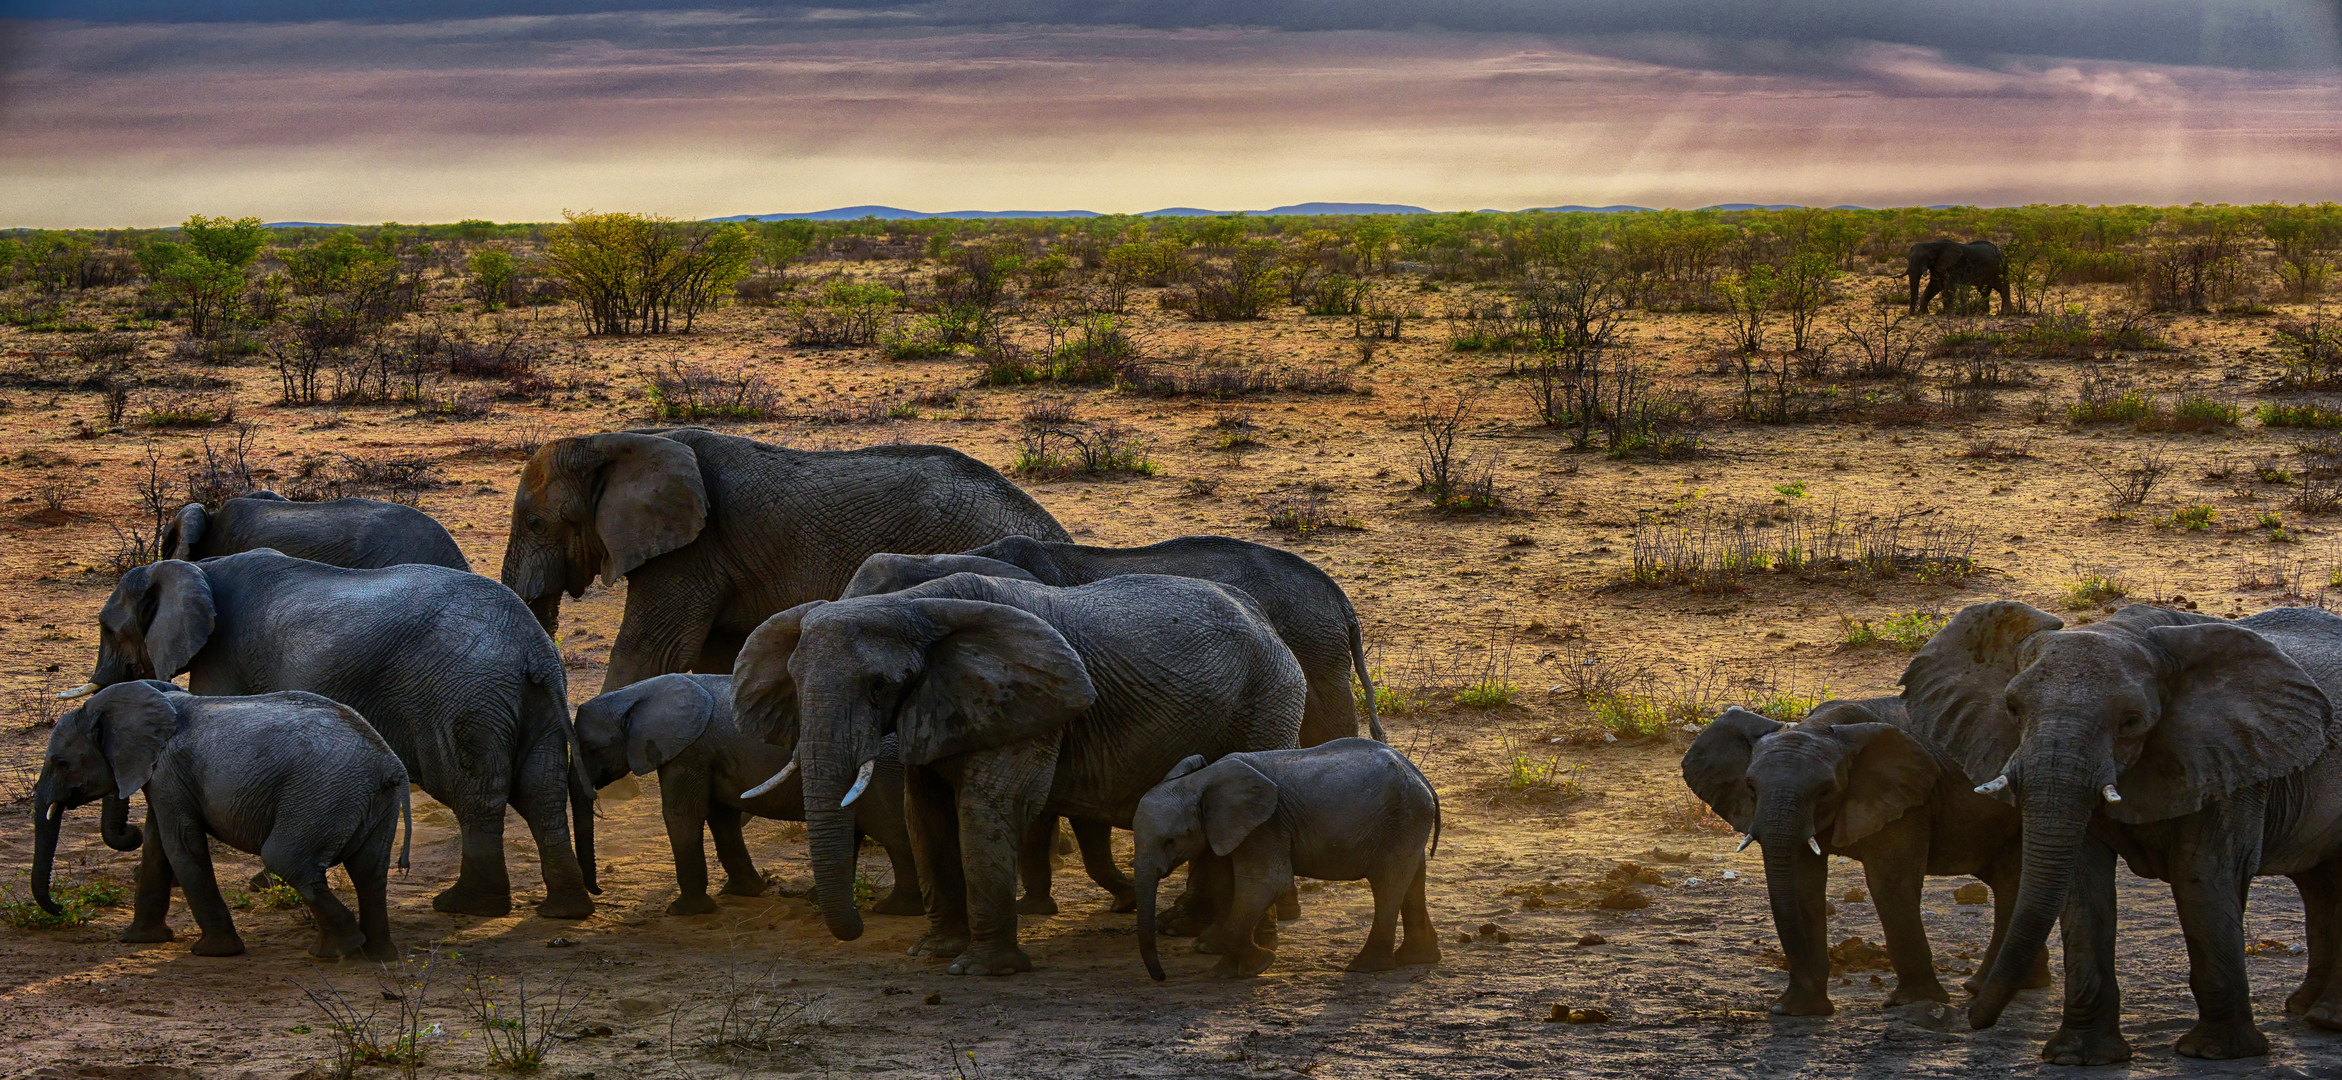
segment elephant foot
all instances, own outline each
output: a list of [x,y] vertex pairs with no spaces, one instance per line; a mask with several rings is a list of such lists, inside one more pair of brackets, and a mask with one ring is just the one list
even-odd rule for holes
[[1886,1007],[1891,1008],[1921,1001],[1930,1001],[1949,1004],[1950,995],[1937,980],[1930,978],[1924,982],[1908,984],[1899,982],[1887,1000]]
[[241,955],[247,950],[239,935],[231,932],[219,934],[204,933],[191,947],[189,951],[195,955],[213,957],[225,957]]
[[1280,922],[1297,920],[1300,916],[1300,908],[1298,903],[1297,896],[1294,892],[1288,891],[1278,897],[1275,903],[1275,919]]
[[2328,1031],[2342,1031],[2342,1005],[2329,1001],[2312,1005],[2300,1013],[2304,1020],[2311,1025]]
[[2265,1035],[2247,1020],[2218,1024],[2200,1020],[2197,1025],[2179,1039],[2173,1049],[2183,1056],[2205,1059],[2220,1060],[2264,1056],[2269,1053],[2269,1043]]
[[947,969],[947,973],[959,975],[1003,976],[1033,970],[1033,964],[1025,952],[1015,945],[986,947],[972,947],[952,962]]
[[468,888],[460,883],[435,897],[432,903],[433,910],[445,913],[469,915],[490,918],[502,917],[509,914],[512,907],[509,892],[491,892]]
[[761,896],[767,890],[767,883],[761,878],[741,878],[735,877],[729,879],[720,891],[722,895],[749,897]]
[[1111,896],[1109,911],[1116,913],[1126,913],[1135,912],[1137,907],[1137,896],[1134,888],[1126,882],[1121,884],[1104,886]]
[[535,911],[541,917],[559,919],[582,919],[591,915],[596,907],[590,896],[581,890],[571,892],[565,890],[548,896],[544,901],[536,905]]
[[337,958],[359,952],[365,948],[368,937],[362,932],[354,928],[338,935],[321,929],[309,950],[310,955],[321,958]]
[[681,895],[667,906],[666,913],[671,916],[692,916],[716,913],[720,909],[712,898],[703,893],[690,895]]
[[1818,990],[1805,991],[1794,988],[1786,992],[1769,1007],[1769,1012],[1776,1016],[1826,1016],[1834,1014],[1835,1009],[1826,992]]
[[2116,1028],[2077,1029],[2061,1027],[2045,1043],[2041,1053],[2044,1061],[2062,1065],[2102,1065],[2122,1062],[2131,1059],[2132,1048]]
[[1393,952],[1368,950],[1357,955],[1344,969],[1350,972],[1375,972],[1388,970],[1400,966]]
[[931,930],[909,948],[908,956],[957,957],[967,952],[971,944],[970,935],[963,929]]
[[[1226,978],[1247,978],[1259,975],[1273,964],[1276,954],[1272,950],[1252,948],[1224,955],[1214,969],[1216,975]],[[1354,967],[1349,970],[1379,970]]]
[[924,901],[916,890],[906,890],[898,886],[886,897],[875,904],[871,909],[874,914],[894,916],[913,916],[925,914]]
[[1028,892],[1017,901],[1016,910],[1018,914],[1052,916],[1058,913],[1059,907],[1050,894],[1044,893]]
[[1411,938],[1402,943],[1395,954],[1395,960],[1400,965],[1414,965],[1437,964],[1443,959],[1440,947],[1434,935],[1424,934],[1421,941]]
[[123,943],[141,944],[169,942],[175,940],[175,936],[168,926],[164,924],[142,925],[134,923],[121,932],[117,940]]
[[1158,917],[1158,934],[1169,937],[1197,936],[1207,930],[1213,921],[1209,913],[1202,910],[1192,891],[1183,894],[1166,910]]
[[362,951],[362,955],[369,961],[377,963],[389,963],[399,959],[399,954],[393,942],[387,938],[377,941],[369,938]]

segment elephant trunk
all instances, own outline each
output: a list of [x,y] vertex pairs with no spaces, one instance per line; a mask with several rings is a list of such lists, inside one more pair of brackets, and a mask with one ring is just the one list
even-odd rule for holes
[[855,830],[852,809],[837,806],[834,794],[821,809],[814,809],[812,796],[808,796],[807,827],[810,854],[815,876],[817,904],[830,931],[837,940],[852,941],[860,937],[865,929],[853,895],[856,860]]
[[543,594],[533,597],[524,597],[527,606],[540,625],[550,637],[556,633],[563,594],[558,590],[547,590]]
[[1815,996],[1826,1002],[1828,973],[1826,906],[1821,885],[1825,857],[1813,849],[1814,830],[1811,812],[1788,797],[1772,797],[1758,810],[1754,832],[1762,844],[1767,891],[1774,923],[1789,970],[1792,996]]
[[50,887],[54,858],[60,835],[64,804],[51,798],[45,789],[36,788],[35,811],[35,849],[31,877],[31,891],[36,902],[43,911],[53,916],[63,914],[63,909],[52,899]]
[[1151,866],[1143,864],[1134,868],[1138,893],[1137,928],[1141,958],[1151,978],[1158,982],[1167,978],[1160,962],[1158,947],[1157,907],[1159,882],[1164,875]]
[[2078,765],[2070,763],[2060,768],[2044,768],[2029,762],[2025,770],[2026,786],[2020,793],[2023,853],[2021,881],[2001,948],[1969,1012],[1972,1028],[1990,1028],[2032,971],[2036,957],[2045,946],[2051,929],[2061,915],[2075,872],[2077,857],[2098,797]]
[[105,843],[114,850],[125,852],[139,850],[143,843],[143,830],[129,823],[129,800],[109,794],[102,800],[101,834]]

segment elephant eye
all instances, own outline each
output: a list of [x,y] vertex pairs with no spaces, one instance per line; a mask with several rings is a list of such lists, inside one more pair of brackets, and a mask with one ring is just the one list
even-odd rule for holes
[[543,532],[545,529],[545,523],[543,518],[532,514],[527,520],[526,524],[528,529],[533,532]]

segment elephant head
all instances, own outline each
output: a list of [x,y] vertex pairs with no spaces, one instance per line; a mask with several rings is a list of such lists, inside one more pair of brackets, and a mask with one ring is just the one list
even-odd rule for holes
[[962,554],[909,555],[878,552],[865,559],[841,594],[842,599],[899,591],[933,580],[963,572],[1039,583],[1039,579],[1020,567],[994,559]]
[[211,636],[216,618],[210,581],[196,564],[180,560],[166,560],[135,568],[124,574],[101,610],[98,656],[89,682],[58,696],[77,699],[118,683],[144,679],[169,680],[186,669]]
[[591,787],[602,788],[629,774],[651,774],[700,739],[706,730],[719,702],[696,677],[685,674],[670,674],[647,679],[595,697],[578,708],[575,725],[583,767]]
[[166,527],[157,545],[161,558],[167,559],[192,561],[210,523],[210,513],[201,502],[191,502],[182,507]]
[[50,895],[51,874],[65,810],[103,800],[101,824],[106,844],[119,851],[137,850],[143,842],[143,831],[127,822],[128,799],[150,780],[165,744],[176,731],[179,716],[164,695],[178,687],[159,682],[135,681],[106,688],[56,722],[34,791],[35,845],[31,892],[39,906],[51,915],[62,914]]
[[1822,896],[1804,894],[1797,888],[1799,865],[1823,857],[1823,844],[1842,850],[1868,837],[1928,799],[1945,771],[1934,755],[1899,727],[1881,721],[1878,707],[1861,701],[1827,701],[1800,724],[1787,725],[1732,707],[1702,730],[1686,753],[1681,768],[1688,787],[1751,842],[1762,843],[1769,897],[1785,953],[1795,957],[1820,949],[1824,943],[1804,940],[1813,922],[1810,906],[1825,902]]
[[528,604],[549,635],[555,631],[562,592],[579,597],[597,574],[610,585],[645,562],[693,542],[707,523],[708,501],[696,453],[686,444],[649,434],[622,432],[555,440],[541,447],[525,466],[516,491],[501,580]]
[[1139,891],[1138,928],[1141,956],[1152,979],[1164,980],[1157,945],[1157,897],[1159,881],[1179,866],[1199,856],[1208,848],[1216,856],[1226,856],[1277,811],[1280,792],[1273,781],[1239,757],[1228,757],[1206,767],[1200,754],[1181,760],[1143,797],[1134,815],[1134,878]]
[[833,936],[852,941],[863,929],[852,899],[855,850],[851,804],[866,789],[887,733],[898,735],[903,764],[916,766],[1051,734],[1088,708],[1096,696],[1087,671],[1067,640],[1044,620],[1015,607],[976,600],[888,595],[829,603],[813,602],[774,615],[747,638],[735,666],[735,716],[742,732],[779,746],[794,746],[801,779],[818,904]]
[[2059,619],[2021,603],[2004,601],[1971,606],[1954,617],[1913,659],[1901,680],[1913,728],[1950,752],[1971,777],[1992,777],[1977,789],[2016,804],[2023,818],[2023,878],[2002,949],[1970,1012],[1973,1026],[1990,1027],[2026,976],[2064,904],[2088,826],[2098,812],[2121,824],[2142,824],[2186,815],[2244,788],[2302,769],[2327,748],[2332,705],[2309,675],[2269,639],[2242,624],[2134,604],[2099,624],[2067,631]]

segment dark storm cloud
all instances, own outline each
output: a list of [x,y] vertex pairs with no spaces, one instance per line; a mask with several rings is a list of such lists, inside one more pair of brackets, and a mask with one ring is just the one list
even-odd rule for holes
[[[750,15],[742,25],[805,30],[952,28],[1029,24],[1175,29],[1226,26],[1297,30],[1447,31],[1557,35],[1573,38],[1682,37],[1709,62],[1762,71],[1781,61],[1804,62],[1816,49],[1851,40],[1909,44],[1967,59],[1998,55],[2042,55],[2148,63],[2272,69],[2329,68],[2337,63],[2338,0],[1967,0],[1951,3],[1880,0],[1197,0],[1095,3],[1078,0],[942,0],[917,4],[846,0],[831,5],[738,7],[701,0],[642,0],[617,4],[591,0],[411,0],[395,3],[318,0],[21,0],[5,10],[21,18],[122,22],[342,20],[408,22],[505,16],[586,15],[633,11],[739,10]],[[1670,47],[1662,41],[1631,46],[1641,52]]]

